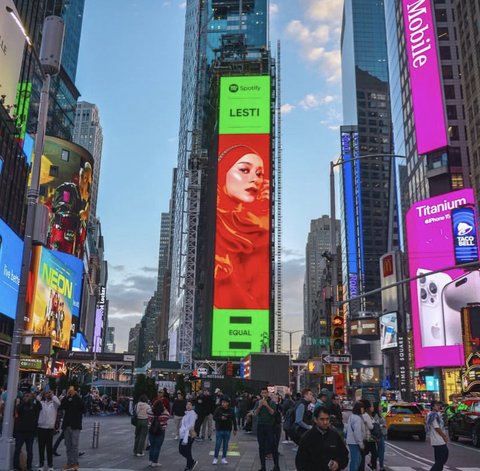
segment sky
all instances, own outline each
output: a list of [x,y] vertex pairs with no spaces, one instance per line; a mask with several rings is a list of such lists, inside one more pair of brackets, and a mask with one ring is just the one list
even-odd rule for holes
[[[117,353],[127,349],[129,329],[139,321],[156,286],[161,212],[168,211],[172,173],[177,157],[185,14],[185,0],[86,0],[76,83],[81,93],[80,100],[95,103],[99,108],[104,137],[97,215],[101,221],[109,272],[107,295],[109,302],[109,325],[116,327]],[[281,41],[281,78],[283,178],[283,328],[287,330],[303,329],[303,284],[305,268],[305,247],[311,220],[329,213],[329,162],[339,154],[339,126],[341,122],[340,53],[339,48],[343,0],[270,0],[270,42],[275,56],[277,41]],[[293,335],[294,350],[298,349],[301,333]],[[284,334],[283,349],[288,349],[288,336]]]

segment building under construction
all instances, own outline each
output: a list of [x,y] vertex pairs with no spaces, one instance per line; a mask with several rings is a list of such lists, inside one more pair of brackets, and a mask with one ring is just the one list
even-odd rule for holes
[[[281,183],[279,46],[274,60],[268,41],[268,0],[187,0],[179,145],[173,212],[170,303],[168,326],[168,356],[170,360],[179,360],[185,369],[191,367],[194,359],[217,358],[237,358],[252,351],[281,349],[282,308],[281,303]],[[253,176],[244,193],[236,196],[220,179],[219,161],[227,162],[227,158],[247,168],[239,168],[237,178],[247,180],[247,169]],[[241,96],[248,100],[248,106],[227,109],[230,103],[241,103]],[[256,270],[244,271],[255,260],[262,260]],[[222,334],[240,337],[223,342]],[[218,348],[212,345],[220,340]]]

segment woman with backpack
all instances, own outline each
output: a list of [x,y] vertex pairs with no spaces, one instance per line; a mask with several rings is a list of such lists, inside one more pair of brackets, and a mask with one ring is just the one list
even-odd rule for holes
[[[377,453],[377,440],[379,428],[376,430],[374,425],[373,418],[373,414],[374,408],[370,401],[362,399],[364,406],[364,412],[362,416],[365,426],[365,449],[362,455],[362,459],[360,469],[363,470],[365,465],[365,457],[370,453],[370,461],[369,465],[370,469],[376,469]],[[375,462],[375,468],[371,465]]]
[[[380,468],[380,471],[385,471],[384,465],[385,447],[385,440],[387,433],[386,421],[381,412],[379,403],[374,403],[373,419],[374,429],[372,429],[372,435],[375,436],[377,445],[377,451]],[[377,465],[376,458],[374,461],[372,456],[371,464],[369,465],[371,469],[376,469]]]
[[149,440],[150,444],[149,457],[149,467],[157,467],[162,465],[158,461],[158,459],[163,442],[165,438],[165,432],[167,425],[169,414],[161,400],[157,400],[154,404],[152,408],[148,413],[149,427]]

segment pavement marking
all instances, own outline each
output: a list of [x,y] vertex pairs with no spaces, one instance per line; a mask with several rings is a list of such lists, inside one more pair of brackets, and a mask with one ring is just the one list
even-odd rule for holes
[[472,446],[468,446],[461,444],[453,442],[449,442],[449,444],[470,450],[474,451],[478,453],[480,453],[480,449],[476,448]]
[[[420,464],[424,466],[428,464],[433,465],[434,461],[431,460],[415,454],[397,445],[394,445],[387,441],[386,445],[394,450],[398,452],[400,452],[407,458]],[[444,466],[444,469],[448,471],[452,471],[451,467]],[[429,468],[431,467],[430,465]]]
[[[228,451],[227,453],[227,457],[234,456],[240,456],[240,452],[232,451]],[[209,456],[214,456],[214,451],[210,451],[209,454]]]
[[478,467],[457,467],[457,470],[464,471],[480,471],[480,468]]
[[[396,471],[416,471],[418,468],[398,466],[388,466],[389,470]],[[423,466],[420,468],[424,470],[429,470],[430,468],[431,467]]]

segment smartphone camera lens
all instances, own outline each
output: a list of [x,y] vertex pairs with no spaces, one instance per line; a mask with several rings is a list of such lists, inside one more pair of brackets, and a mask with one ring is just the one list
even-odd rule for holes
[[422,300],[426,300],[427,298],[427,292],[423,287],[420,292],[421,298]]
[[426,282],[426,278],[425,276],[421,276],[423,277],[419,278],[420,284],[424,285]]
[[431,282],[429,285],[429,289],[431,294],[436,294],[437,292],[437,287],[435,283]]

